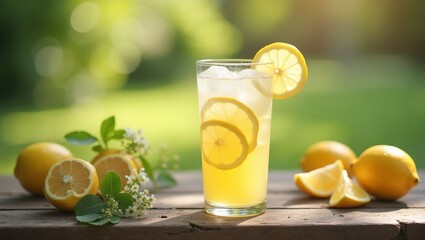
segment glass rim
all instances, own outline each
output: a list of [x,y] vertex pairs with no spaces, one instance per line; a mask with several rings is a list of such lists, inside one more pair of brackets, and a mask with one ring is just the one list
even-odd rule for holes
[[212,66],[216,65],[225,66],[244,66],[261,65],[265,65],[274,64],[274,62],[253,62],[252,59],[238,59],[234,58],[236,59],[205,59],[197,60],[196,63],[198,65]]

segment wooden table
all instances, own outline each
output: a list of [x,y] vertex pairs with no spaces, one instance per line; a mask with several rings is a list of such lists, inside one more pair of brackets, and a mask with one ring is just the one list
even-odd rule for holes
[[[391,202],[373,201],[363,207],[350,209],[329,209],[326,199],[311,199],[297,190],[292,181],[294,172],[284,171],[270,172],[267,209],[265,214],[249,218],[228,218],[211,216],[203,212],[202,178],[199,171],[175,172],[179,186],[156,193],[157,203],[145,218],[135,219],[122,219],[119,224],[102,227],[96,227],[78,224],[73,213],[68,213],[57,210],[41,197],[33,197],[26,193],[13,176],[0,176],[0,239],[81,239],[204,239],[310,239],[425,239],[425,184],[420,184],[407,195],[398,201]],[[425,172],[421,171],[421,179],[425,179]]]

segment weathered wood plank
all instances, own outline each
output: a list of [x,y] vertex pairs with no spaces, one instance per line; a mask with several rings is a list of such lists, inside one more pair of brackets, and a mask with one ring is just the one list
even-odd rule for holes
[[[268,193],[267,200],[267,208],[280,209],[296,209],[298,208],[303,209],[324,208],[328,208],[328,199],[313,199],[297,191],[291,192],[274,192]],[[182,192],[178,193],[174,192],[160,192],[155,194],[157,201],[155,204],[155,208],[179,208],[186,209],[203,208],[204,203],[203,194],[199,192]],[[29,209],[55,209],[42,197],[37,197],[24,193],[19,194],[0,195],[0,210]],[[413,191],[398,201],[382,201],[374,200],[361,208],[425,208],[425,195],[414,191]]]
[[143,219],[125,219],[118,225],[101,228],[82,225],[76,223],[74,215],[70,213],[65,213],[55,210],[11,211],[0,211],[0,235],[6,239],[69,239],[78,239],[92,237],[99,239],[114,239],[118,237],[124,239],[277,239],[395,239],[422,239],[425,234],[425,209],[377,209],[361,210],[311,209],[307,210],[293,209],[269,209],[265,214],[251,218],[223,218],[211,216],[200,210],[151,210],[148,216]]
[[[224,239],[316,239],[425,239],[425,186],[421,184],[412,190],[409,194],[397,201],[390,202],[374,201],[361,208],[345,209],[327,209],[327,199],[311,199],[297,190],[292,182],[293,172],[271,172],[269,178],[268,208],[265,214],[251,218],[226,218],[211,216],[203,212],[202,178],[199,171],[193,172],[177,172],[175,175],[179,182],[177,187],[164,190],[156,194],[158,201],[147,217],[142,219],[123,219],[120,224],[103,228],[93,227],[77,224],[75,217],[72,213],[64,213],[53,208],[44,198],[31,196],[22,189],[14,178],[10,176],[0,176],[0,239],[7,239],[79,239],[83,238],[112,239],[120,238],[125,239]],[[420,171],[421,178],[425,178],[425,171]]]
[[[295,193],[291,192],[287,193],[283,192],[284,193],[268,193],[267,208],[272,209],[309,209],[328,208],[328,199],[312,199],[301,193]],[[160,209],[171,209],[175,208],[182,209],[202,209],[204,205],[203,193],[184,193],[160,193],[156,194],[157,201],[154,206]],[[0,196],[0,210],[11,210],[54,209],[43,197],[36,197],[25,194],[20,195],[8,196]],[[425,197],[421,194],[411,193],[398,201],[382,201],[374,200],[366,205],[359,208],[360,209],[387,208],[425,208]]]
[[[328,208],[328,199],[313,199],[302,193],[287,179],[293,176],[293,172],[273,172],[270,174],[269,189],[267,200],[267,207],[276,209],[297,208],[305,209],[310,208]],[[174,188],[164,189],[155,194],[157,199],[156,208],[177,208],[192,209],[197,208],[201,209],[203,206],[203,198],[200,172],[179,172],[176,176],[179,181],[179,185]],[[0,192],[0,209],[8,210],[19,209],[54,209],[43,197],[36,197],[29,194],[21,188],[15,178],[2,176],[0,182],[4,187]],[[408,194],[397,201],[379,201],[375,200],[361,208],[425,208],[425,184],[420,184]],[[277,182],[285,182],[284,187],[280,186]],[[424,172],[420,172],[424,180],[425,179]],[[6,192],[5,188],[11,188],[10,192]]]
[[[174,187],[162,190],[166,192],[202,192],[202,175],[200,171],[177,171],[173,173],[178,182],[178,185]],[[268,192],[294,191],[296,188],[293,182],[293,175],[298,172],[293,170],[289,171],[279,171],[273,170],[269,172],[268,187]],[[12,176],[0,176],[0,195],[4,194],[17,193],[25,193],[26,191],[20,186],[18,181]],[[425,195],[425,184],[421,183],[413,189],[416,191],[421,192]],[[419,173],[421,180],[425,182],[425,170],[420,170]]]

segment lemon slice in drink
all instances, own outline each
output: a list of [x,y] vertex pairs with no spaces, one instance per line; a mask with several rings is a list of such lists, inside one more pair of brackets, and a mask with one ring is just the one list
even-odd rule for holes
[[344,170],[342,174],[342,178],[338,185],[335,191],[332,195],[329,202],[330,206],[336,208],[348,208],[360,206],[368,203],[371,199],[368,193],[365,191],[358,185],[349,178],[346,170]]
[[255,67],[257,70],[265,72],[273,73],[272,91],[274,99],[285,99],[295,95],[303,88],[307,80],[308,72],[305,60],[301,52],[294,46],[286,43],[278,42],[266,46],[259,50],[253,58],[253,62],[265,63],[274,62],[274,66],[266,65],[259,65]]
[[204,160],[209,164],[219,169],[226,170],[235,168],[242,164],[248,155],[249,145],[243,133],[235,126],[226,122],[218,120],[209,120],[201,124],[201,147]]
[[257,137],[259,129],[259,123],[257,118],[254,112],[248,107],[244,104],[232,98],[222,97],[218,97],[209,99],[204,105],[201,110],[201,120],[202,122],[210,120],[220,120],[231,124],[237,127],[243,134],[246,138],[249,144],[249,153],[256,147],[257,143]]
[[335,190],[340,180],[344,167],[342,161],[338,159],[335,163],[327,165],[321,168],[316,169],[306,173],[299,173],[294,175],[294,181],[298,188],[305,193],[313,197],[321,198],[330,197]]

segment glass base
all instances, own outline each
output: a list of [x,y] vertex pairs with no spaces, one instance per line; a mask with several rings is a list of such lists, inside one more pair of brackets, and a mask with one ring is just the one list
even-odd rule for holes
[[265,201],[258,204],[249,206],[241,207],[229,207],[217,206],[211,203],[206,201],[205,204],[205,211],[211,215],[229,217],[247,217],[259,215],[265,212],[265,210],[266,206]]

